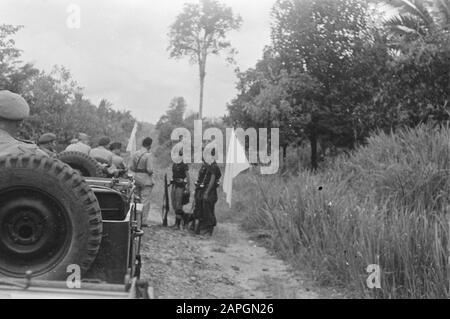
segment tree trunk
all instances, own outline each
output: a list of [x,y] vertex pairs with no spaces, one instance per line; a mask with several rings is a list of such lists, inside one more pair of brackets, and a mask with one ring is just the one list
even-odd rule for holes
[[200,86],[200,91],[199,110],[199,120],[202,120],[203,118],[203,107],[204,91],[204,87],[206,72],[205,73],[206,65],[206,56],[205,56],[199,64],[199,68]]
[[204,83],[205,77],[201,75],[200,78],[200,92],[199,109],[199,116],[198,114],[199,120],[201,120],[203,119],[203,105],[204,87]]
[[286,144],[285,143],[282,147],[283,151],[283,163],[285,163],[287,155],[287,149],[288,145]]
[[317,136],[315,131],[313,130],[309,137],[310,141],[311,149],[311,162],[312,170],[315,171],[317,170],[318,166],[317,147]]

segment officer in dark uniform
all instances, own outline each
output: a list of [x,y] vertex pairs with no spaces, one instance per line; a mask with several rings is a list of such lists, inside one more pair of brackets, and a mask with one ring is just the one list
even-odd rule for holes
[[[212,235],[214,228],[217,224],[215,213],[215,205],[218,199],[217,190],[221,176],[222,176],[220,169],[215,160],[210,165],[203,159],[203,164],[199,172],[198,178],[196,183],[194,215],[195,223],[195,230],[196,234],[205,235]],[[215,150],[212,150],[212,155],[215,156]]]
[[57,138],[55,134],[51,133],[46,133],[42,135],[41,135],[38,141],[38,146],[51,157],[56,157],[56,155],[57,155],[55,150],[56,146],[56,142]]
[[[183,204],[183,198],[185,194],[189,192],[190,188],[190,183],[189,168],[187,164],[182,161],[179,163],[174,163],[172,167],[172,185],[171,194],[172,206],[175,213],[176,219],[175,223],[174,228],[180,229],[182,221],[184,217]],[[181,158],[184,151],[180,150],[179,154]]]

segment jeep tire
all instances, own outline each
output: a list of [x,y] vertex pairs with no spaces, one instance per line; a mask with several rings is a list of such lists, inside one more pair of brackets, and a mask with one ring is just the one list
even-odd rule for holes
[[19,278],[24,277],[27,271],[32,271],[32,277],[44,280],[66,280],[71,273],[79,268],[81,276],[88,270],[96,257],[101,243],[102,233],[102,223],[100,207],[94,193],[81,176],[71,168],[59,160],[30,154],[25,155],[0,157],[0,276]]
[[64,151],[59,153],[57,157],[59,160],[67,164],[75,170],[77,170],[82,176],[89,177],[105,177],[104,169],[95,159],[86,154],[80,152],[72,151]]

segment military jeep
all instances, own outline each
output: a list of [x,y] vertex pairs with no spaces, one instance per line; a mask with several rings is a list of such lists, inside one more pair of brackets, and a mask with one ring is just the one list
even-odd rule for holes
[[[114,291],[120,292],[117,296],[149,297],[147,282],[140,280],[141,259],[140,255],[142,206],[134,191],[134,182],[131,177],[127,179],[106,178],[94,176],[82,176],[79,169],[73,168],[60,160],[29,154],[24,155],[0,157],[0,298],[5,290],[23,290],[57,289],[66,288],[63,294],[70,296],[95,296],[112,297]],[[69,289],[68,281],[73,279],[78,269],[80,274],[81,289]]]

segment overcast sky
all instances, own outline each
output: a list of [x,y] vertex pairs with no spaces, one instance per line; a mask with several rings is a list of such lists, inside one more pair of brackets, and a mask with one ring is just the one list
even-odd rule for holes
[[[197,110],[199,86],[198,81],[198,69],[186,60],[171,60],[167,51],[168,39],[167,35],[168,29],[185,2],[194,2],[190,0],[168,0],[162,1],[144,0],[0,0],[0,23],[17,24],[26,26],[15,36],[17,47],[23,50],[24,61],[31,61],[39,68],[50,71],[53,65],[65,65],[72,73],[74,78],[84,89],[85,94],[96,104],[104,97],[112,102],[117,109],[129,109],[139,120],[155,123],[167,108],[171,99],[176,96],[183,96],[188,104],[188,109]],[[251,68],[262,55],[263,46],[270,44],[270,10],[276,0],[221,0],[244,18],[241,30],[230,34],[231,43],[239,52],[236,58],[238,66],[242,69]],[[209,60],[207,68],[204,115],[217,117],[226,114],[226,105],[236,94],[235,87],[236,79],[233,66],[227,65],[224,58],[214,57]],[[66,24],[69,14],[67,10],[70,4],[77,4],[81,10],[81,29],[69,29]]]

